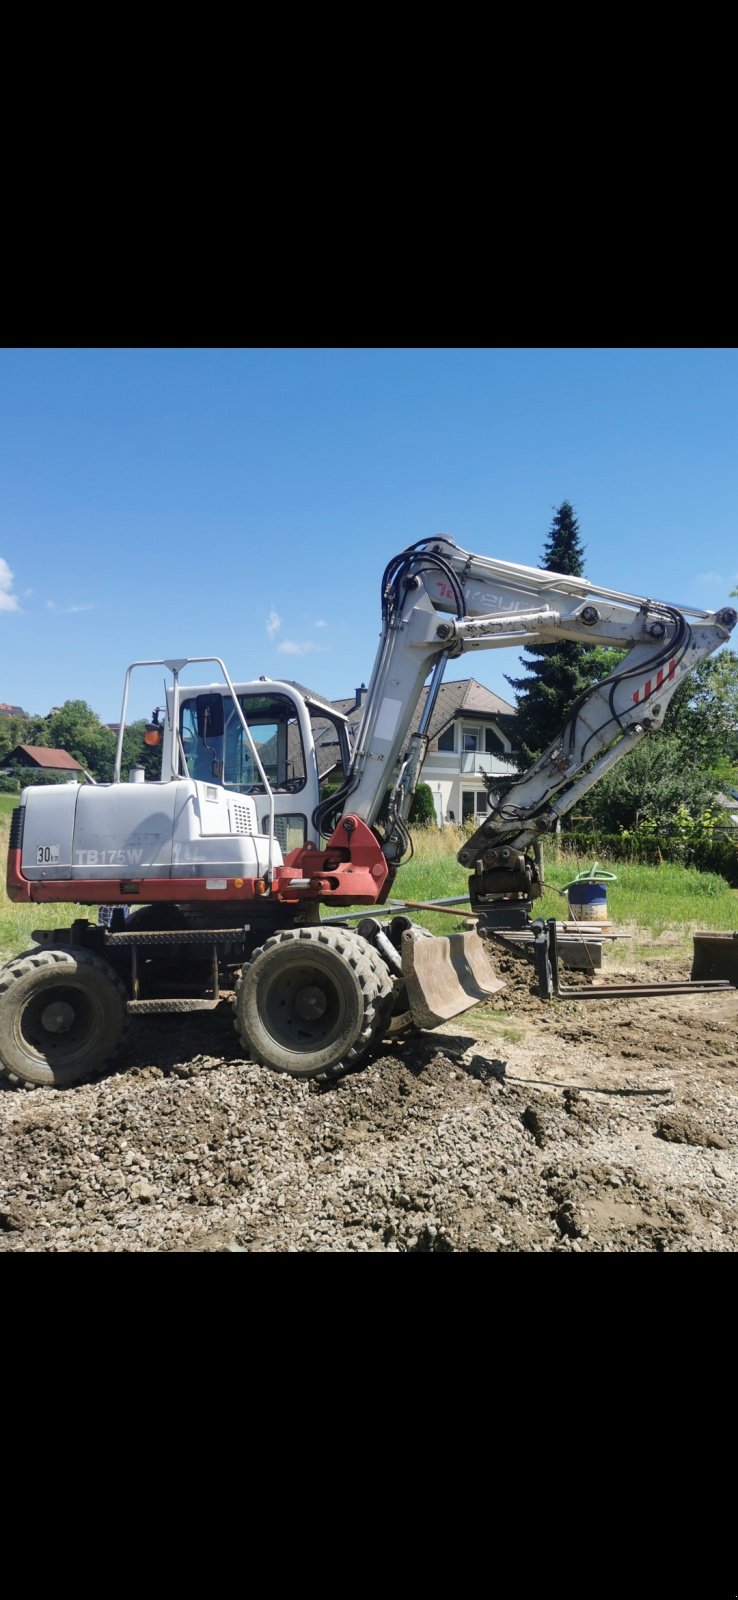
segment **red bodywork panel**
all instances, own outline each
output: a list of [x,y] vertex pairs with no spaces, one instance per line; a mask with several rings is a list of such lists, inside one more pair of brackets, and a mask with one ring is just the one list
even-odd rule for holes
[[[83,904],[135,904],[207,902],[266,903],[272,900],[297,906],[305,901],[319,900],[338,905],[382,903],[386,899],[394,875],[373,832],[357,817],[344,817],[324,849],[309,845],[292,852],[283,866],[278,868],[271,889],[263,879],[219,879],[215,871],[210,878],[150,878],[38,880],[29,881],[21,873],[21,850],[17,848],[8,851],[7,892],[13,902],[73,902]],[[224,881],[223,888],[207,888],[208,883]]]

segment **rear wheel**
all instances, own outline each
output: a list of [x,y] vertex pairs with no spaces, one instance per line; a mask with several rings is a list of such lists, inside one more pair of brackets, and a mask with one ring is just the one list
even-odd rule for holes
[[369,1050],[385,1013],[388,983],[386,968],[377,964],[375,952],[352,930],[312,927],[286,930],[267,940],[245,965],[236,986],[234,1026],[249,1057],[267,1067],[302,1078],[329,1079],[359,1062]]
[[27,952],[0,970],[0,1074],[15,1082],[31,1086],[65,1087],[85,1079],[106,1061],[118,1043],[126,1023],[126,990],[107,961],[83,948],[41,949]]

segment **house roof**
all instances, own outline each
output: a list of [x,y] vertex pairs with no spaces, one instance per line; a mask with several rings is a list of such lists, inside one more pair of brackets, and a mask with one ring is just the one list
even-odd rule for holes
[[[516,715],[515,708],[495,693],[474,679],[450,681],[441,685],[429,728],[429,737],[434,738],[458,715],[472,715],[495,720]],[[412,732],[417,727],[427,698],[427,690],[424,690],[412,726]]]
[[[463,714],[493,719],[517,715],[514,707],[473,678],[444,682],[440,688],[428,731],[431,739],[435,737],[456,717]],[[355,708],[355,696],[334,701],[333,706],[347,715],[351,723],[359,722],[364,707]],[[418,728],[427,698],[428,690],[424,687],[408,731],[412,733]]]
[[0,702],[0,715],[15,716],[21,716],[25,717],[27,714],[21,706]]
[[82,766],[66,751],[49,747],[33,746],[20,744],[7,754],[4,759],[6,763],[11,762],[18,752],[22,752],[33,764],[45,769],[54,770],[68,770],[83,771]]
[[[516,715],[515,708],[474,678],[447,682],[441,685],[428,730],[429,738],[434,739],[458,717],[463,715],[488,720],[505,720]],[[316,751],[320,775],[329,771],[338,758],[338,746],[334,730],[328,725],[319,738],[316,728]],[[332,707],[347,717],[350,725],[355,728],[363,715],[363,706],[356,707],[356,695],[332,701]],[[422,692],[408,731],[412,733],[417,730],[426,703],[428,691],[426,687]]]

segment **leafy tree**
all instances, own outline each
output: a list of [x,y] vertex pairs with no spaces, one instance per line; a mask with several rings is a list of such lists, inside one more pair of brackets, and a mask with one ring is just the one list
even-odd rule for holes
[[687,677],[673,697],[664,718],[663,733],[678,741],[685,763],[698,764],[712,773],[718,785],[735,782],[734,768],[738,759],[738,653],[724,647],[716,654],[706,659]]
[[0,764],[5,755],[19,744],[31,744],[41,742],[38,736],[38,731],[45,726],[45,718],[33,716],[0,716]]
[[615,833],[622,829],[632,829],[645,819],[659,822],[666,827],[683,806],[693,815],[698,816],[709,807],[714,798],[717,787],[713,773],[699,762],[685,762],[684,749],[679,739],[661,732],[645,739],[597,782],[580,804],[581,810],[593,819],[596,827]]
[[62,706],[51,711],[47,717],[42,738],[35,740],[54,748],[64,749],[99,781],[112,781],[116,743],[115,734],[102,724],[98,716],[84,700],[68,700]]
[[619,829],[635,830],[645,822],[659,825],[666,839],[677,827],[679,817],[687,814],[695,821],[714,804],[719,791],[736,780],[735,766],[738,755],[738,653],[725,649],[702,662],[685,680],[671,700],[661,732],[647,737],[593,787],[582,807],[598,827],[615,833]]
[[145,743],[146,722],[142,720],[127,725],[124,734],[122,750],[121,775],[125,782],[131,766],[143,766],[146,781],[155,781],[161,778],[161,767],[162,747],[161,743],[151,746]]

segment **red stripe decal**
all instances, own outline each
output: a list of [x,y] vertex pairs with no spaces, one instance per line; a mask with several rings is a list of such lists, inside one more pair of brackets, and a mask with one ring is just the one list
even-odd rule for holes
[[652,690],[652,680],[648,679],[645,685],[644,692],[644,700],[650,697]]
[[638,705],[640,698],[640,691],[636,690],[633,694],[632,698],[634,703]]
[[659,669],[657,675],[657,687],[661,687],[663,683],[664,679],[664,673],[663,669]]
[[668,674],[670,679],[674,677],[676,670],[676,660],[672,659],[669,664]]

